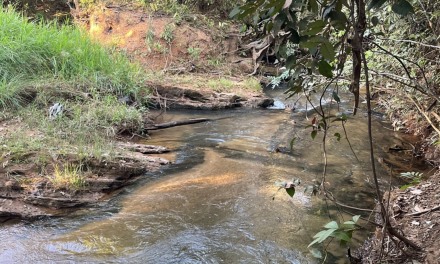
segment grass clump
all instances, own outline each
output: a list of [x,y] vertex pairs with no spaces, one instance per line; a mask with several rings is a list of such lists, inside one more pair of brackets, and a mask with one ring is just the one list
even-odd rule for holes
[[20,111],[20,116],[26,127],[37,131],[37,135],[24,141],[19,139],[27,136],[21,135],[16,138],[11,137],[8,144],[9,147],[18,148],[23,147],[35,149],[44,149],[59,153],[73,154],[82,157],[80,158],[88,157],[100,160],[105,159],[112,159],[115,155],[116,148],[114,143],[116,136],[124,132],[139,133],[143,127],[143,109],[135,108],[119,102],[115,96],[111,95],[107,95],[95,100],[91,100],[85,103],[80,101],[63,101],[62,103],[68,110],[65,115],[60,116],[53,120],[48,117],[47,111],[47,107],[42,108],[37,105],[30,106],[22,111]]
[[127,58],[115,52],[109,55],[109,51],[89,38],[85,32],[77,27],[65,24],[60,26],[55,23],[30,22],[10,7],[5,9],[0,9],[0,59],[0,108],[21,106],[26,100],[26,95],[18,83],[41,83],[42,81],[55,83],[60,82],[74,82],[79,87],[86,82],[82,87],[87,87],[88,92],[96,91],[101,93],[128,94],[136,91],[136,76],[139,72],[138,67],[130,64]]
[[82,171],[82,166],[80,165],[66,163],[61,170],[55,163],[54,168],[54,175],[48,177],[49,180],[56,189],[77,190],[84,190],[87,186],[86,178]]
[[234,82],[229,79],[222,77],[218,79],[210,79],[207,84],[210,89],[217,92],[229,92],[234,86]]
[[238,93],[242,91],[259,92],[261,92],[262,88],[260,83],[258,79],[253,77],[249,77],[244,80],[240,82],[236,82],[232,80],[227,78],[222,77],[218,79],[210,79],[207,84],[208,87],[212,90],[218,92],[234,92],[234,91]]
[[[73,160],[110,160],[117,155],[116,139],[119,134],[126,132],[141,132],[143,125],[143,120],[146,110],[141,105],[140,93],[149,94],[141,86],[140,69],[137,65],[131,64],[125,55],[109,49],[89,38],[86,32],[72,25],[30,21],[9,7],[0,9],[0,86],[0,124],[8,128],[0,134],[0,157],[8,161],[13,153],[33,153],[34,163],[41,167],[55,162],[64,166],[56,167],[53,175],[42,169],[38,173],[47,177],[56,188],[79,190],[86,189],[85,176],[80,165],[66,164]],[[56,103],[60,103],[66,109],[63,114],[54,119],[49,117],[49,108]],[[136,101],[131,107],[117,98],[129,98],[124,101],[130,104]],[[46,157],[39,161],[34,157],[43,156]]]
[[262,91],[262,87],[260,81],[257,79],[253,77],[249,77],[244,81],[244,85],[243,83],[245,89],[253,91],[260,92]]

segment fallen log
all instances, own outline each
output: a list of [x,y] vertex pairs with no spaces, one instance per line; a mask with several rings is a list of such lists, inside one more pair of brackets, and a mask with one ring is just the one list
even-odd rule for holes
[[393,166],[393,170],[395,169],[399,169],[408,172],[413,171],[414,169],[403,164],[399,162],[395,161],[394,161],[390,159],[380,158],[379,156],[378,161],[378,162],[384,166],[387,170],[390,170],[390,167]]
[[228,118],[230,117],[224,117],[222,118],[215,119],[203,118],[197,118],[193,119],[176,121],[158,124],[154,124],[144,127],[144,130],[155,130],[164,129],[172,127],[181,126],[186,125],[199,123],[204,122],[220,120],[223,119]]

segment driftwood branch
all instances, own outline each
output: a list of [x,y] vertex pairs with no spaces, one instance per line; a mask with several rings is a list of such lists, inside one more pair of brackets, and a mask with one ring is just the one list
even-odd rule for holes
[[380,38],[380,40],[389,40],[398,42],[402,42],[411,43],[423,46],[432,48],[436,49],[440,49],[440,46],[431,45],[420,42],[409,40],[390,39],[388,38]]
[[415,216],[430,212],[437,210],[439,210],[440,208],[440,206],[435,206],[437,207],[434,207],[430,209],[424,210],[422,211],[409,214],[406,215],[410,216]]
[[222,120],[220,119],[230,118],[228,117],[224,117],[222,118],[215,119],[203,118],[199,118],[184,120],[182,120],[170,122],[165,123],[148,125],[149,126],[144,127],[144,130],[156,130],[169,128],[179,126],[193,124],[204,122]]
[[407,93],[407,96],[413,103],[417,108],[418,109],[420,113],[422,113],[425,118],[436,132],[440,135],[440,131],[433,123],[429,117],[421,108],[422,107],[417,104],[419,103],[416,103]]

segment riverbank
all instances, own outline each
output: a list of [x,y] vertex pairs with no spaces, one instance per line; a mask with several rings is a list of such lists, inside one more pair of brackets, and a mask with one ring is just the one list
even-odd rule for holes
[[392,191],[390,196],[386,193],[383,200],[384,204],[389,205],[391,226],[406,238],[417,244],[422,250],[418,251],[400,242],[393,241],[393,239],[380,228],[376,228],[374,236],[367,240],[363,246],[358,251],[358,257],[362,259],[362,263],[376,263],[385,261],[387,263],[437,263],[440,259],[439,245],[440,225],[440,205],[438,201],[440,190],[440,174],[438,172],[426,180],[416,185],[403,190],[397,189]]
[[[149,171],[153,171],[170,162],[165,159],[153,156],[170,150],[152,151],[139,151],[139,146],[134,145],[139,138],[148,138],[148,131],[144,128],[152,123],[147,107],[160,108],[164,111],[171,108],[216,109],[243,107],[266,107],[274,102],[263,93],[259,79],[237,72],[235,77],[230,74],[208,72],[208,69],[226,69],[227,58],[219,57],[213,60],[215,67],[209,67],[208,57],[220,51],[208,48],[208,53],[203,52],[220,37],[218,31],[209,34],[189,23],[184,23],[180,29],[173,29],[171,41],[165,37],[166,24],[178,28],[175,18],[158,16],[154,31],[159,34],[154,39],[156,49],[143,60],[139,60],[139,52],[146,52],[153,47],[145,45],[145,39],[131,38],[127,34],[125,26],[136,27],[131,29],[146,34],[148,30],[153,30],[150,23],[130,23],[133,17],[149,15],[139,9],[104,7],[99,15],[93,10],[74,10],[77,21],[86,18],[93,22],[90,27],[85,26],[91,34],[106,44],[106,49],[75,26],[31,23],[10,8],[1,11],[2,28],[9,28],[12,42],[1,43],[13,53],[21,55],[13,60],[2,61],[2,70],[18,73],[14,76],[5,74],[0,97],[0,165],[0,217],[16,217],[30,219],[41,216],[66,214],[72,210],[98,202],[112,192],[125,186]],[[163,45],[173,50],[184,45],[195,44],[194,39],[184,39],[185,43],[174,41],[195,30],[205,46],[187,47],[183,53],[164,53],[158,46]],[[167,61],[175,65],[180,60],[185,65],[190,57],[198,70],[190,69],[176,72],[169,68],[164,71],[162,62]],[[97,30],[99,22],[113,23],[112,37],[121,40],[117,49],[108,48],[112,44],[101,38],[110,35],[108,27]],[[28,32],[18,39],[14,31]],[[37,5],[26,10],[30,11],[40,10]],[[152,145],[150,150],[161,149]],[[221,27],[211,27],[215,29],[222,31]],[[124,55],[118,50],[127,50]],[[44,15],[55,15],[54,11]],[[145,144],[142,149],[149,148]],[[128,43],[133,46],[123,46]]]

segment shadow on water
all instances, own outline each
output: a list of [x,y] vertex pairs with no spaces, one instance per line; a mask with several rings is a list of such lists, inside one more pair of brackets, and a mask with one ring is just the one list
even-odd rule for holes
[[[30,223],[11,223],[2,227],[0,247],[0,259],[12,262],[35,262],[148,263],[317,263],[307,248],[313,237],[329,220],[327,205],[319,198],[304,194],[302,190],[316,178],[320,178],[323,166],[322,147],[319,134],[315,140],[310,139],[310,131],[303,128],[312,121],[306,119],[306,108],[304,102],[298,101],[294,111],[256,109],[206,112],[202,111],[168,112],[163,117],[164,122],[196,117],[214,118],[228,116],[233,118],[151,132],[152,139],[146,143],[164,145],[175,150],[167,156],[174,161],[172,165],[157,172],[145,174],[145,178],[115,197],[96,206],[82,210],[70,217],[49,219]],[[331,137],[327,143],[329,162],[327,181],[331,182],[329,188],[338,199],[351,205],[370,208],[374,207],[374,191],[370,174],[368,144],[366,137],[365,117],[361,114],[350,118],[346,125],[350,140],[359,162],[355,158],[346,141]],[[375,145],[378,156],[389,157],[383,147],[402,140],[379,120],[374,121]],[[299,177],[304,185],[299,188],[293,199],[281,192],[272,200],[277,188],[273,183]],[[345,249],[333,243],[328,247],[330,263],[346,263]],[[370,233],[371,229],[363,229],[355,233],[353,245],[357,247]],[[280,90],[270,90],[269,94],[285,106],[291,102],[283,101]],[[385,168],[378,165],[382,183],[387,183],[389,179]],[[330,134],[343,133],[341,128],[334,126]],[[291,152],[289,144],[293,136],[297,138]],[[349,112],[349,107],[344,104],[339,111]],[[334,216],[337,209],[330,205],[331,212]],[[309,110],[307,116],[313,119],[313,113]]]

